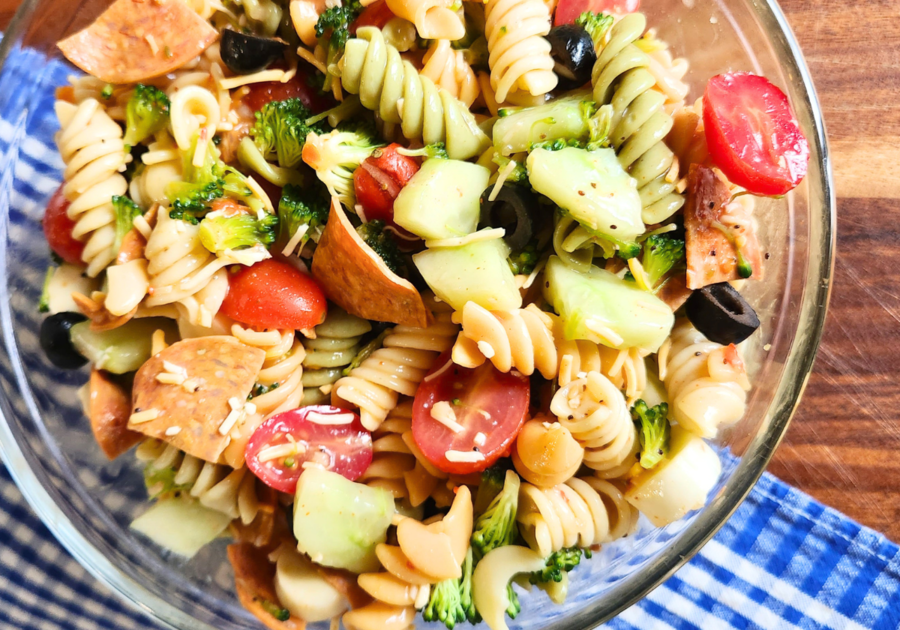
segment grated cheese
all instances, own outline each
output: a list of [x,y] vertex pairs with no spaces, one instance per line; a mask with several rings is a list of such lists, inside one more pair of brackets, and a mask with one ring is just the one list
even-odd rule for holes
[[545,258],[538,262],[531,274],[527,278],[521,288],[527,289],[531,287],[538,276],[545,266],[548,259]]
[[297,229],[282,251],[282,255],[286,256],[290,256],[299,243],[309,230],[309,224],[304,224]]
[[163,363],[163,367],[166,372],[173,374],[180,374],[187,375],[187,371],[185,367],[179,366],[168,361],[164,359]]
[[298,57],[304,60],[324,74],[327,74],[327,69],[324,63],[316,58],[312,52],[300,46],[297,50]]
[[642,265],[637,258],[632,258],[627,261],[630,270],[635,279],[635,281],[639,288],[645,291],[651,291],[646,274]]
[[162,372],[156,375],[156,381],[160,383],[165,384],[181,385],[185,382],[186,378],[184,374],[176,374],[168,372]]
[[597,335],[605,342],[612,346],[618,346],[625,342],[623,338],[610,328],[595,320],[588,320],[585,324],[587,328]]
[[314,423],[321,425],[344,425],[352,423],[355,417],[353,413],[333,414],[323,414],[315,411],[311,411],[306,414],[306,419]]
[[426,247],[430,249],[441,248],[459,247],[473,243],[499,239],[505,236],[505,228],[492,228],[490,229],[484,229],[462,237],[443,239],[425,240]]
[[447,370],[452,364],[452,360],[448,360],[446,364],[437,371],[424,377],[423,382],[428,382],[437,378]]
[[242,413],[241,409],[232,409],[224,421],[220,425],[218,431],[220,435],[224,436],[228,435],[231,430],[236,424]]
[[256,83],[275,81],[282,81],[287,73],[283,70],[277,69],[270,69],[247,75],[243,75],[227,78],[219,81],[220,88],[227,90],[246,85]]
[[165,434],[166,436],[171,437],[176,435],[182,431],[181,427],[177,426],[173,426],[166,429]]
[[430,413],[431,417],[449,429],[454,433],[461,433],[465,428],[457,422],[455,413],[452,407],[448,401],[439,401],[433,405]]
[[229,406],[233,410],[238,410],[242,408],[242,404],[240,400],[236,397],[231,397],[228,401]]
[[203,166],[206,159],[208,142],[209,142],[209,132],[208,128],[204,127],[200,129],[191,164],[196,168],[200,168]]
[[265,208],[270,214],[274,214],[275,210],[269,197],[256,180],[251,176],[247,176],[246,181],[248,186],[255,195],[262,201]]
[[158,44],[157,44],[153,35],[148,33],[144,38],[150,48],[152,55],[155,56],[158,54],[159,50]]
[[159,418],[160,414],[159,410],[155,409],[149,409],[134,413],[129,417],[129,424],[138,424],[148,422]]
[[260,463],[264,463],[272,460],[304,454],[306,451],[306,446],[294,442],[285,443],[268,447],[258,453],[257,458]]
[[333,388],[333,384],[327,384],[319,387],[320,392],[325,395],[330,394]]
[[495,201],[505,182],[515,169],[518,164],[515,160],[510,160],[504,167],[499,170],[497,181],[489,196],[489,201]]
[[479,350],[483,354],[485,358],[490,359],[496,355],[495,351],[491,345],[487,342],[482,340],[477,342],[477,346]]
[[484,445],[486,441],[486,436],[483,432],[478,432],[474,438],[474,443],[479,447]]
[[146,239],[148,239],[152,232],[152,228],[149,224],[144,216],[139,214],[134,219],[132,224],[135,229]]
[[445,454],[446,459],[451,462],[466,463],[473,463],[485,460],[483,453],[472,451],[466,452],[454,450],[448,450]]
[[190,393],[195,393],[199,388],[203,381],[203,379],[190,378],[186,380],[181,384],[183,388]]

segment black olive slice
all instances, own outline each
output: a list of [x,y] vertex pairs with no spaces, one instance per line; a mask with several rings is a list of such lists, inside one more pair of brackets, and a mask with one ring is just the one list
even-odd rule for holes
[[761,325],[756,312],[736,289],[726,282],[717,283],[692,292],[686,303],[686,314],[693,325],[711,341],[724,345],[740,343],[748,337]]
[[87,363],[87,359],[79,353],[72,343],[70,333],[72,326],[87,319],[81,314],[72,312],[62,312],[50,316],[42,322],[40,333],[40,345],[50,362],[57,367],[64,369],[77,369]]
[[518,251],[524,248],[530,241],[533,235],[535,215],[538,211],[537,200],[534,194],[524,188],[513,185],[507,185],[502,188],[494,201],[487,200],[491,189],[485,191],[482,203],[480,221],[480,227],[503,227],[506,231],[504,239],[512,251]]
[[551,55],[555,63],[554,70],[558,77],[558,90],[571,90],[585,85],[591,78],[592,69],[597,59],[593,42],[589,34],[580,26],[573,24],[566,24],[552,28],[546,38],[551,43]]
[[220,49],[221,57],[226,66],[233,72],[240,74],[251,74],[264,69],[277,59],[282,56],[287,47],[287,43],[280,39],[263,37],[242,33],[229,29],[222,30]]

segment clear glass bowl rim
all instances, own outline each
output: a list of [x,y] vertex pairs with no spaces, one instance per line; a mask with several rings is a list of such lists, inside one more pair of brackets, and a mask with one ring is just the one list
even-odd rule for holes
[[[803,333],[796,336],[784,367],[783,376],[772,400],[779,404],[770,409],[771,421],[765,434],[751,444],[728,483],[721,500],[706,508],[677,540],[663,551],[650,566],[624,579],[593,606],[564,621],[570,630],[593,628],[622,612],[663,582],[700,550],[716,533],[743,501],[762,474],[785,434],[810,375],[823,332],[833,275],[836,217],[832,171],[821,108],[811,77],[795,37],[777,0],[749,3],[758,20],[773,37],[772,41],[784,70],[800,80],[805,98],[793,101],[795,108],[813,122],[814,133],[809,139],[815,154],[821,156],[819,177],[810,182],[810,232],[808,264],[799,320]],[[184,613],[148,591],[144,586],[121,571],[98,551],[74,526],[51,498],[27,463],[5,419],[0,413],[0,455],[26,500],[53,534],[87,571],[133,607],[166,626],[177,629],[183,627]],[[26,28],[40,0],[23,0],[0,44],[0,68]],[[812,203],[818,197],[822,204]],[[25,375],[16,374],[22,382]]]

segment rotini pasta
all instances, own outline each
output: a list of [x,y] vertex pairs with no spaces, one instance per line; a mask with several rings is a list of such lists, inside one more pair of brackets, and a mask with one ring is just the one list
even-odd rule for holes
[[460,39],[465,36],[465,28],[460,13],[453,9],[455,2],[452,0],[388,0],[387,4],[393,14],[414,24],[420,37],[427,39],[442,39],[453,41]]
[[233,336],[246,345],[259,348],[265,351],[266,357],[257,379],[255,394],[252,399],[258,413],[267,417],[299,407],[303,394],[302,378],[305,350],[299,339],[295,338],[295,332],[291,330],[277,330],[257,331],[234,323],[231,330]]
[[173,446],[159,440],[146,439],[136,448],[136,458],[146,465],[145,476],[148,481],[148,490],[153,497],[173,492],[185,494],[196,499],[204,506],[240,520],[244,525],[249,525],[259,513],[259,503],[256,484],[258,480],[244,467],[236,470],[224,465],[209,463],[184,453]]
[[541,489],[529,483],[523,483],[520,488],[517,518],[522,535],[531,547],[545,557],[561,549],[575,546],[586,547],[612,541],[632,533],[637,522],[638,512],[625,499],[622,490],[611,482],[592,477],[571,478],[568,482],[545,489]]
[[720,426],[732,424],[743,416],[746,405],[746,393],[751,388],[737,348],[724,346],[708,340],[687,321],[683,320],[675,325],[671,337],[671,346],[662,348],[659,354],[661,378],[667,389],[672,416],[678,423],[699,436],[707,438],[715,437]]
[[480,93],[480,88],[474,72],[466,59],[462,50],[453,50],[449,39],[434,40],[423,58],[423,66],[419,74],[428,78],[438,87],[444,90],[470,108]]
[[489,54],[489,65],[491,69],[491,84],[495,93],[494,98],[499,102],[505,101],[509,93],[519,90],[525,91],[534,96],[543,95],[553,90],[557,84],[557,77],[553,71],[554,62],[550,54],[551,46],[543,36],[549,33],[551,26],[550,12],[541,0],[488,0],[485,5],[485,32]]
[[302,379],[304,390],[302,405],[324,404],[329,400],[333,384],[341,378],[343,369],[351,363],[359,351],[361,337],[371,331],[371,324],[365,320],[348,314],[337,306],[331,306],[324,322],[314,328],[315,338],[306,338],[302,341],[306,349],[306,355],[303,361],[304,372]]
[[610,141],[615,148],[622,166],[637,180],[643,209],[642,217],[645,224],[661,223],[684,205],[684,197],[674,191],[678,173],[672,173],[674,155],[663,141],[672,127],[672,118],[665,110],[667,96],[658,86],[656,77],[648,68],[651,64],[651,58],[635,45],[646,27],[646,19],[641,13],[632,13],[622,18],[611,30],[608,42],[600,52],[592,74],[593,93],[596,103],[612,104],[614,110],[611,126]]
[[85,241],[82,259],[87,265],[86,273],[92,278],[98,275],[116,258],[115,243],[115,212],[110,198],[115,195],[124,195],[128,187],[127,181],[120,173],[126,166],[126,156],[122,128],[107,115],[97,100],[90,98],[77,105],[62,101],[56,102],[56,112],[61,128],[56,138],[62,159],[65,164],[63,194],[71,203],[66,213],[76,223],[71,235],[76,239]]
[[558,417],[559,421],[585,449],[584,464],[596,471],[602,479],[615,479],[626,475],[634,463],[640,446],[636,430],[622,393],[604,376],[597,372],[589,372],[586,377],[572,381],[563,387],[554,395],[549,409]]
[[524,424],[517,437],[512,454],[512,460],[517,471],[529,483],[542,488],[549,488],[565,482],[572,478],[581,466],[584,454],[584,450],[567,429],[555,421],[550,421],[545,417],[539,416]]
[[436,357],[452,345],[458,329],[452,322],[450,312],[436,314],[434,323],[425,329],[398,325],[384,338],[383,347],[375,351],[347,376],[340,379],[335,385],[332,394],[333,400],[350,404],[359,408],[363,425],[370,431],[376,430],[397,403],[398,395],[412,396]]
[[402,59],[398,50],[386,44],[380,31],[372,26],[357,30],[357,38],[348,40],[340,67],[340,75],[343,88],[352,94],[358,94],[363,107],[378,113],[385,125],[400,125],[403,135],[409,139],[420,139],[427,144],[444,142],[449,156],[454,159],[468,159],[481,153],[490,142],[476,123],[471,113],[463,103],[425,77],[421,76],[411,63]]

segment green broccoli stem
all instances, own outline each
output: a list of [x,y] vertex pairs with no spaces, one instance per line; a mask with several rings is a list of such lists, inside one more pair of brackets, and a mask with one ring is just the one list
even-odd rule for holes
[[632,417],[639,426],[641,448],[640,457],[640,463],[643,468],[650,469],[657,465],[668,453],[671,428],[668,418],[668,404],[663,402],[654,407],[650,408],[644,400],[640,399],[635,402],[631,410]]
[[503,490],[492,501],[484,513],[479,516],[475,523],[471,540],[476,562],[490,551],[501,546],[512,544],[518,536],[518,530],[515,519],[518,505],[518,499],[520,480],[517,474],[507,470]]

